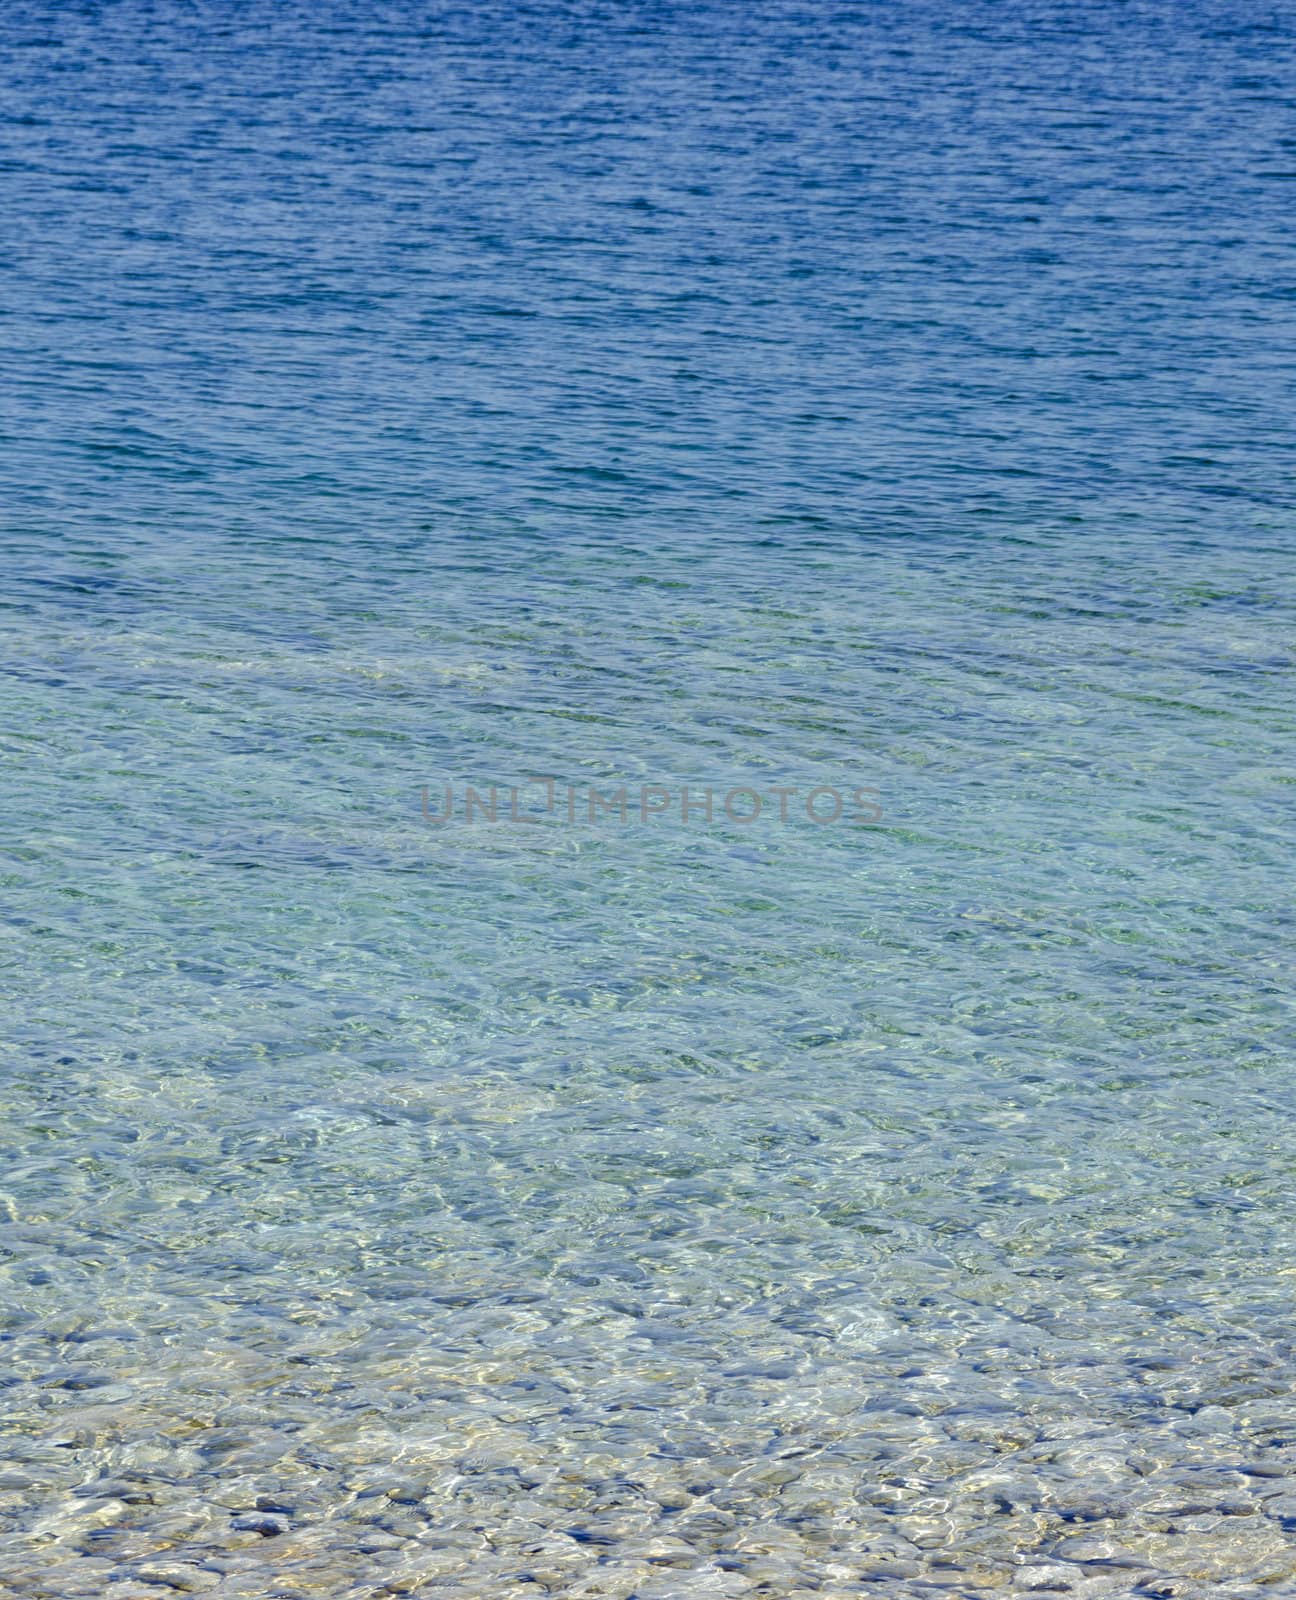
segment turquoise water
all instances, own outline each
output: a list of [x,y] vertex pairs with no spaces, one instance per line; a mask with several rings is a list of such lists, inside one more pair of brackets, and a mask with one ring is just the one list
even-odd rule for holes
[[[589,1596],[1296,1595],[1296,1177],[1292,1133],[1293,472],[1293,25],[1267,6],[601,5],[213,10],[129,1],[5,12],[1,446],[4,1033],[0,1183],[0,1596]],[[807,794],[875,790],[881,817],[809,820]],[[466,815],[466,787],[521,790],[520,814]],[[767,797],[753,823],[724,814],[734,789]],[[627,789],[625,820],[585,803]]]

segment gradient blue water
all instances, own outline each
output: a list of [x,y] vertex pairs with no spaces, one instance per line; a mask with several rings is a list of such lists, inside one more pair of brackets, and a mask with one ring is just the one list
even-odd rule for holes
[[[1292,957],[1296,26],[1271,4],[662,4],[210,6],[119,1],[5,8],[0,280],[5,1045],[0,1178],[0,1593],[21,1596],[689,1595],[1296,1594]],[[422,786],[516,784],[535,773],[578,787],[877,787],[878,826],[726,818],[424,822]]]

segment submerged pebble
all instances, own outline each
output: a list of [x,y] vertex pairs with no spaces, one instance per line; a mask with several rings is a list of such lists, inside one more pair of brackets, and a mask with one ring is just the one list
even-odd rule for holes
[[237,1515],[231,1519],[230,1526],[234,1531],[253,1533],[266,1537],[273,1537],[286,1533],[288,1528],[287,1522],[281,1517],[263,1513]]

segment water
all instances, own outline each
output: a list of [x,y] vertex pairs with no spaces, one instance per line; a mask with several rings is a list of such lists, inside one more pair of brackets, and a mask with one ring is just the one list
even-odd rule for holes
[[[0,1594],[19,1596],[695,1596],[1296,1594],[1291,965],[1294,32],[1290,12],[1256,4],[601,4],[206,8],[122,0],[112,6],[15,4],[4,12],[3,758],[5,991]],[[662,817],[464,818],[463,786],[517,785],[538,774],[578,793],[669,789]],[[814,823],[798,810],[808,789],[878,789],[881,821]],[[796,788],[787,817],[731,822],[720,800],[731,787]],[[713,818],[679,816],[682,785],[714,788]],[[448,823],[421,812],[451,783]]]

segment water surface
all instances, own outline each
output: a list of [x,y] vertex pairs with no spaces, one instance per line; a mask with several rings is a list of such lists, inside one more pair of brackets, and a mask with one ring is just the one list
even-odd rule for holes
[[[1292,976],[1294,45],[1291,15],[1265,4],[619,4],[207,7],[125,1],[8,7],[4,15],[0,649],[6,1024],[0,1174],[0,1592],[17,1596],[695,1596],[1296,1594]],[[875,786],[884,816],[872,827],[726,819],[424,822],[422,786],[516,784],[535,773],[587,788]]]

